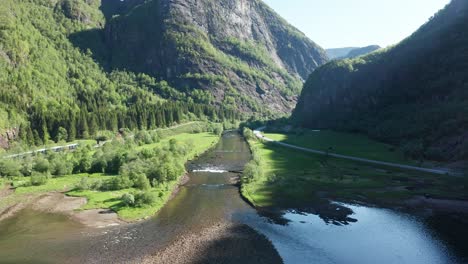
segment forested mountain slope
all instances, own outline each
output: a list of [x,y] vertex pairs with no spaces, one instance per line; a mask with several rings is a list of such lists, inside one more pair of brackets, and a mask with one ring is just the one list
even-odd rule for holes
[[354,58],[368,54],[377,50],[381,49],[381,47],[377,45],[371,45],[369,46],[368,46],[351,50],[345,57],[346,58]]
[[368,45],[370,46],[363,47],[357,48],[359,47],[351,47],[341,48],[327,49],[326,52],[329,58],[332,59],[338,59],[353,58],[371,53],[381,48],[380,46],[376,45]]
[[[59,0],[61,1],[39,0],[22,1],[2,0],[0,10],[0,147],[8,147],[8,141],[19,137],[30,144],[41,144],[49,140],[70,140],[87,137],[99,130],[110,130],[115,131],[119,128],[143,129],[169,125],[191,116],[206,117],[216,120],[226,118],[230,119],[239,117],[238,111],[215,106],[209,102],[212,96],[200,90],[181,92],[171,87],[164,81],[160,82],[148,75],[120,70],[106,72],[102,67],[93,60],[91,49],[81,50],[70,40],[75,33],[92,30],[99,31],[105,24],[105,18],[99,9],[100,1]],[[95,40],[88,43],[94,43],[96,47],[102,46],[103,42],[99,35],[95,34]]]
[[293,108],[301,88],[301,80],[327,59],[323,50],[283,20],[259,0],[186,1],[166,0],[2,0],[0,7],[0,135],[0,145],[13,138],[19,137],[35,144],[40,144],[49,139],[55,139],[66,130],[66,138],[86,137],[102,129],[115,130],[123,127],[144,129],[167,125],[194,116],[218,120],[239,118],[242,113],[268,115],[285,113]]
[[326,49],[326,52],[329,58],[331,59],[335,59],[346,56],[348,54],[353,50],[358,49],[358,47],[346,47],[342,48],[336,48]]
[[438,160],[458,160],[468,158],[468,71],[468,2],[464,0],[453,0],[448,6],[437,14],[410,37],[393,47],[358,58],[330,62],[311,74],[306,84],[297,107],[293,115],[294,119],[306,127],[336,129],[366,133],[371,137],[395,144],[400,144],[408,154],[416,158],[428,158]]
[[286,113],[294,108],[303,82],[313,70],[327,61],[325,51],[280,17],[260,0],[171,0],[127,1],[123,2],[103,0],[104,6],[114,6],[105,10],[115,10],[108,14],[109,20],[105,29],[105,42],[109,52],[105,60],[109,67],[115,69],[129,69],[133,71],[142,72],[167,80],[179,89],[202,88],[214,95],[215,101],[240,108],[243,111],[261,112],[265,111]]

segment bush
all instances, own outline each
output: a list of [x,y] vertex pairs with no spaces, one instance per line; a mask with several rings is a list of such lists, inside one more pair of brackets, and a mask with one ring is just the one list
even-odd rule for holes
[[39,158],[36,158],[33,168],[34,171],[41,173],[47,173],[49,170],[50,164],[48,160],[41,157],[37,157]]
[[91,185],[89,181],[89,178],[87,177],[83,177],[80,181],[75,187],[76,190],[82,191],[91,189]]
[[135,138],[135,142],[139,145],[149,144],[153,143],[153,137],[146,131],[140,131],[136,133]]
[[223,133],[223,128],[220,126],[216,126],[213,131],[213,133],[219,136]]
[[62,176],[71,174],[73,170],[73,168],[72,164],[63,158],[60,158],[58,157],[51,161],[51,169],[52,175],[57,176]]
[[263,170],[261,166],[257,163],[255,161],[251,161],[245,166],[243,174],[243,180],[247,182],[251,182],[263,177]]
[[31,158],[26,158],[28,159],[24,159],[21,165],[21,167],[20,171],[23,176],[31,176],[31,175],[33,171],[33,162]]
[[108,182],[103,188],[110,190],[119,190],[131,188],[133,185],[133,183],[128,176],[121,176],[123,175],[115,177],[109,181]]
[[126,193],[127,194],[123,194],[121,198],[122,202],[125,206],[134,206],[135,204],[135,199],[134,195]]
[[31,185],[36,186],[40,186],[46,184],[48,180],[48,175],[43,173],[33,172],[33,173],[30,178]]
[[21,175],[20,170],[21,169],[20,165],[16,160],[10,159],[1,159],[0,162],[0,176],[5,176],[3,177],[12,176],[19,176]]
[[402,146],[402,150],[404,153],[408,158],[417,159],[421,159],[423,156],[424,152],[424,148],[423,143],[419,140],[415,141],[410,141],[405,144]]
[[135,206],[141,207],[146,205],[150,205],[156,202],[156,198],[154,194],[150,192],[140,192],[135,195]]
[[245,126],[242,132],[243,136],[248,140],[254,140],[255,138],[255,136],[252,130],[246,127]]
[[147,190],[151,188],[150,182],[146,175],[142,173],[134,173],[136,174],[132,174],[130,178],[133,182],[133,187],[142,190]]

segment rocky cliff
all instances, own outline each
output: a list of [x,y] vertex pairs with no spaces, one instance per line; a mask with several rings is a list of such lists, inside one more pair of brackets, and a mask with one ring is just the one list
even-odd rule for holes
[[252,112],[275,112],[286,113],[294,107],[304,79],[316,68],[328,61],[325,51],[281,18],[271,9],[259,0],[163,0],[141,1],[137,0],[115,1],[108,0],[103,2],[103,9],[108,20],[105,32],[105,41],[109,50],[107,62],[111,68],[123,68],[138,72],[144,72],[168,81],[179,89],[186,90],[200,88],[210,91],[218,103],[235,106],[243,111]]

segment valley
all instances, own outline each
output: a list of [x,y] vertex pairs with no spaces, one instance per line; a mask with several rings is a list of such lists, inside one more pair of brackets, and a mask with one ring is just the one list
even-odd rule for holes
[[385,3],[385,8],[370,2],[336,3],[329,1],[225,0],[1,0],[0,11],[0,263],[164,263],[189,264],[234,263],[338,264],[409,263],[461,264],[468,262],[468,125],[468,3],[464,0],[436,0],[417,4],[396,0]]

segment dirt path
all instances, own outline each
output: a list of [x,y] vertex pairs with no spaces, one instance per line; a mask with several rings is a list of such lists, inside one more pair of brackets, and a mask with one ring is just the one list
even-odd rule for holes
[[266,128],[264,127],[254,130],[255,136],[260,139],[269,142],[289,148],[315,154],[324,155],[337,158],[367,163],[401,169],[411,170],[429,173],[444,175],[450,174],[450,172],[446,170],[425,168],[412,166],[401,164],[385,162],[367,159],[356,157],[338,154],[312,149],[297,146],[277,141],[264,136],[261,132]]

